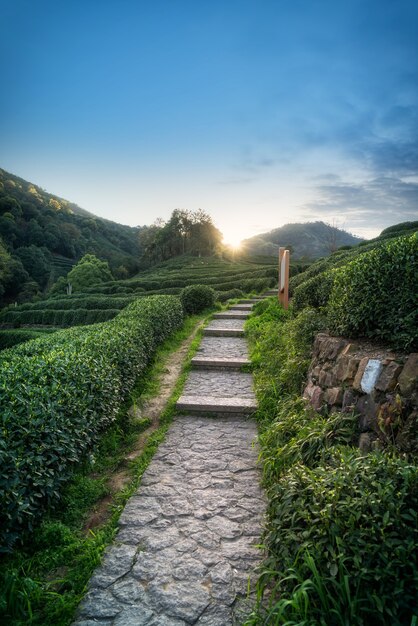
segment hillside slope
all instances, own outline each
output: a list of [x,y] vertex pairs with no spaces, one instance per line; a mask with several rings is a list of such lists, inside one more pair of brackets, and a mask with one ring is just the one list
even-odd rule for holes
[[314,259],[329,255],[339,247],[347,245],[355,245],[364,240],[338,228],[328,225],[321,221],[305,223],[292,223],[265,233],[247,239],[242,242],[242,246],[248,254],[265,255],[277,255],[279,246],[290,248],[295,258],[300,258],[304,257]]
[[138,269],[139,248],[138,233],[140,229],[118,224],[98,217],[82,209],[73,203],[48,193],[39,187],[0,168],[0,294],[6,301],[15,299],[23,290],[34,293],[69,270],[74,262],[88,252],[108,260],[111,268],[122,276],[131,275]]

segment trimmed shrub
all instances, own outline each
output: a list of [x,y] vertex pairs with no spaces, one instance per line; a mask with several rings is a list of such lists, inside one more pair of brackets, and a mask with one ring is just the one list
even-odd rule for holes
[[293,301],[293,305],[296,311],[300,310],[306,307],[311,307],[318,308],[327,306],[333,285],[335,274],[335,270],[329,270],[307,280],[294,289]]
[[215,301],[215,293],[214,289],[206,285],[189,285],[182,290],[180,294],[180,299],[184,310],[186,314],[193,314],[198,313],[209,307],[213,306]]
[[334,284],[329,301],[328,320],[330,330],[334,333],[353,337],[362,336],[386,342],[395,348],[412,349],[418,345],[418,309],[417,305],[418,283],[418,232],[409,237],[403,237],[387,242],[355,259],[345,266],[336,271]]
[[40,517],[44,509],[59,498],[61,485],[69,478],[73,467],[96,442],[100,434],[113,421],[136,381],[148,364],[158,344],[183,324],[183,313],[178,297],[158,296],[135,301],[110,322],[61,331],[2,352],[0,356],[0,413],[3,419],[0,440],[0,544],[9,551],[24,529],[31,529]]
[[224,302],[230,299],[238,298],[243,297],[244,294],[242,290],[238,289],[231,289],[231,290],[223,292],[218,292],[216,296],[216,300],[220,302]]

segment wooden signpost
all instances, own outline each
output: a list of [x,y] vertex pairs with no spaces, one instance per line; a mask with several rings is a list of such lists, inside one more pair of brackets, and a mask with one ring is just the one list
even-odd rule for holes
[[290,256],[290,252],[281,246],[279,249],[279,286],[278,295],[279,301],[286,310],[288,308],[289,296],[289,274]]

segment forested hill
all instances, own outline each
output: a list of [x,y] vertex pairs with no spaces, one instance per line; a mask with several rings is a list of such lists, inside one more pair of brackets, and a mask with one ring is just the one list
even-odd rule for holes
[[59,275],[66,274],[73,264],[86,253],[91,253],[108,260],[114,275],[123,278],[133,274],[138,269],[138,260],[140,253],[138,235],[140,229],[122,225],[97,217],[68,201],[48,193],[36,185],[0,169],[0,297],[11,299],[24,288],[30,293],[36,293],[38,289],[44,289],[47,283],[55,280]]
[[248,254],[267,255],[276,255],[279,247],[290,248],[296,258],[304,258],[314,259],[329,255],[339,247],[347,245],[351,246],[360,243],[363,239],[338,228],[332,226],[320,221],[305,223],[293,223],[253,237],[243,241],[242,245]]

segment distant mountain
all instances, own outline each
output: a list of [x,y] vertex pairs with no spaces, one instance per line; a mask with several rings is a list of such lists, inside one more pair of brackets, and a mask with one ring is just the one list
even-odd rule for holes
[[115,277],[120,278],[132,275],[137,271],[140,252],[138,235],[141,229],[123,225],[100,218],[64,199],[48,193],[41,188],[0,168],[0,303],[33,296],[37,291],[42,290],[59,276],[67,273],[74,263],[88,252],[108,261]]
[[279,247],[286,247],[292,251],[294,258],[303,258],[314,259],[329,255],[339,247],[356,245],[365,240],[341,229],[328,225],[321,221],[288,224],[268,232],[242,241],[242,247],[245,253],[252,255],[277,255]]

